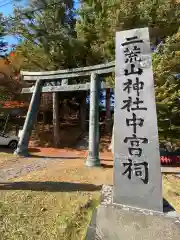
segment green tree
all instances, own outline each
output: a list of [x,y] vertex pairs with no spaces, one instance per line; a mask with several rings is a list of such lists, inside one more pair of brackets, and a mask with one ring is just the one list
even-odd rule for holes
[[[62,68],[71,68],[79,64],[76,60],[80,55],[82,51],[82,47],[76,39],[76,33],[74,29],[75,24],[75,20],[73,8],[73,0],[66,1],[50,0],[41,0],[39,1],[30,1],[28,8],[19,8],[14,10],[14,16],[16,20],[10,23],[9,30],[10,28],[10,33],[15,35],[24,40],[25,40],[25,43],[21,44],[18,51],[21,49],[21,53],[25,53],[25,58],[28,58],[32,62],[37,62],[37,67],[42,66],[42,69],[50,70],[54,70]],[[32,56],[29,52],[27,55],[27,45],[32,51]],[[43,64],[39,63],[40,58],[43,59]]]
[[[160,133],[161,137],[164,138],[171,131],[167,131],[171,120],[171,129],[173,128],[177,130],[179,123],[177,123],[179,116],[178,103],[179,85],[175,80],[174,75],[175,73],[173,67],[174,67],[178,73],[178,63],[172,52],[172,46],[174,37],[170,37],[176,33],[180,25],[180,3],[173,0],[155,0],[151,1],[147,0],[133,0],[129,1],[125,0],[83,0],[80,8],[78,12],[79,14],[79,18],[76,25],[77,34],[79,39],[85,43],[83,44],[89,48],[89,54],[87,51],[87,63],[91,56],[91,51],[99,54],[99,61],[104,62],[114,60],[115,56],[115,35],[116,31],[126,30],[128,29],[144,27],[149,27],[150,31],[151,44],[157,46],[159,42],[169,37],[163,48],[162,56],[158,51],[153,57],[155,75],[156,89],[157,105]],[[166,76],[168,70],[168,78],[174,79],[175,83],[169,84]],[[114,78],[110,78],[106,80],[113,85],[114,81]],[[166,51],[168,51],[168,55],[164,55]],[[167,119],[166,123],[164,123],[163,119]],[[177,43],[177,49],[179,46]]]
[[179,118],[180,120],[180,80],[177,76],[180,72],[180,31],[172,36],[167,38],[164,44],[160,44],[157,49],[157,50],[153,55],[153,66],[155,82],[156,97],[158,118],[159,131],[160,137],[165,143],[169,143],[173,148],[173,143],[176,143],[175,147],[179,146],[180,148],[180,143],[176,140],[179,139],[180,129]]
[[7,50],[8,45],[7,42],[4,41],[4,37],[6,36],[6,27],[3,15],[4,14],[0,13],[0,55],[1,59],[2,57],[4,58],[6,56]]
[[29,71],[37,71],[48,70],[46,71],[53,69],[53,62],[49,59],[49,55],[47,55],[42,47],[38,46],[27,40],[22,41],[24,42],[19,43],[16,47],[14,51],[14,57],[10,59],[11,65],[16,71],[20,71],[22,69]]
[[[78,12],[79,16],[76,26],[78,37],[80,39],[85,43],[83,44],[93,51],[99,53],[99,59],[103,62],[114,60],[115,52],[115,41],[114,41],[116,30],[125,30],[135,28],[144,27],[148,26],[150,28],[151,42],[156,45],[158,41],[165,38],[166,36],[171,35],[177,31],[179,27],[180,23],[180,4],[173,0],[155,0],[151,1],[147,0],[133,0],[129,1],[125,0],[83,0],[80,8]],[[87,53],[87,58],[90,58]]]

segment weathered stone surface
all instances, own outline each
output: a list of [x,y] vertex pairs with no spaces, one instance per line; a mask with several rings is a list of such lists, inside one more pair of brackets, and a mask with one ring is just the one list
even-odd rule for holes
[[101,205],[97,210],[96,227],[96,237],[93,239],[112,240],[122,240],[120,239],[127,240],[150,240],[154,239],[159,240],[179,240],[180,232],[180,220],[175,218],[171,218],[155,215],[148,215],[138,212],[130,211],[122,209],[118,209],[117,207]]
[[87,233],[86,240],[122,240],[120,239],[127,240],[178,240],[180,235],[180,216],[173,211],[166,213],[159,213],[151,211],[145,210],[138,211],[132,208],[124,207],[112,203],[112,186],[103,186],[102,191],[101,200],[101,204],[94,213]]
[[[159,147],[158,140],[157,121],[154,88],[153,76],[151,58],[151,52],[149,38],[148,28],[144,28],[140,29],[135,29],[116,33],[116,72],[115,97],[114,139],[114,197],[113,201],[120,204],[162,212],[162,181],[161,177]],[[127,56],[132,56],[132,61]],[[125,53],[129,54],[129,50],[132,55],[127,55]],[[128,41],[134,42],[131,45]],[[141,52],[136,54],[133,52],[137,52]],[[137,61],[138,57],[141,61]]]

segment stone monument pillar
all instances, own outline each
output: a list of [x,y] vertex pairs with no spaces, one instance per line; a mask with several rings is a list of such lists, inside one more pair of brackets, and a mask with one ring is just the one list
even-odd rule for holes
[[115,96],[114,136],[114,185],[113,202],[118,204],[131,206],[132,207],[162,212],[163,211],[162,192],[162,185],[158,136],[156,108],[153,76],[150,44],[148,28],[142,28],[118,32],[116,35],[116,65]]

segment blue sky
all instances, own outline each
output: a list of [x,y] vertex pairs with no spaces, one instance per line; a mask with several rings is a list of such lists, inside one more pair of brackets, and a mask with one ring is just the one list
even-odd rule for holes
[[[11,15],[13,12],[13,8],[15,3],[18,7],[19,6],[23,5],[22,6],[28,1],[25,0],[21,0],[17,1],[19,0],[14,1],[14,4],[12,1],[8,0],[4,0],[4,1],[5,2],[0,4],[0,10],[3,14],[5,16]],[[4,38],[6,39],[5,40],[8,42],[9,46],[9,51],[11,50],[11,46],[12,44],[16,44],[17,43],[17,39],[16,41],[15,37],[9,36]],[[3,5],[6,5],[1,7],[1,5],[5,4]],[[7,2],[7,6],[6,4]]]
[[[27,4],[28,0],[14,0],[14,4],[11,0],[4,0],[4,2],[2,1],[0,1],[0,11],[4,14],[2,15],[6,16],[11,15],[13,12],[14,5],[19,6],[25,6]],[[11,45],[13,44],[17,44],[17,40],[16,38],[12,36],[9,36],[4,39],[8,42],[9,46],[9,52],[11,49]],[[75,0],[75,6],[77,9],[78,5],[79,0]],[[1,8],[1,5],[5,5],[6,6],[2,6]],[[6,3],[10,3],[8,4],[6,5]]]

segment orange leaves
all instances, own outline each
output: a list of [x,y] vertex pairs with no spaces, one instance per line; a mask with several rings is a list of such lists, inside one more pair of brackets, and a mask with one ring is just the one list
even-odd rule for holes
[[27,103],[15,101],[9,101],[3,102],[5,101],[0,101],[0,103],[2,106],[2,108],[20,108],[27,107]]

